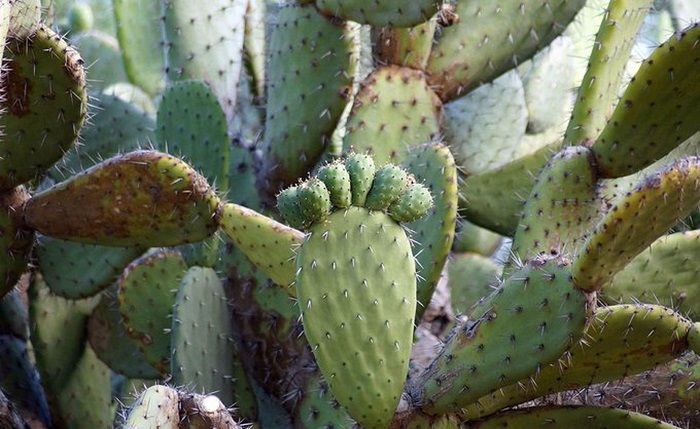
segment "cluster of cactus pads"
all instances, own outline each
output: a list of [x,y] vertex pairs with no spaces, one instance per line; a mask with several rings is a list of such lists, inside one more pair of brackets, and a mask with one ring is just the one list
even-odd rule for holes
[[602,429],[687,428],[700,424],[700,304],[700,230],[695,229],[700,199],[700,24],[696,1],[608,0],[287,0],[84,0],[0,0],[0,244],[0,428],[226,429],[249,425],[263,428],[482,429],[540,427]]

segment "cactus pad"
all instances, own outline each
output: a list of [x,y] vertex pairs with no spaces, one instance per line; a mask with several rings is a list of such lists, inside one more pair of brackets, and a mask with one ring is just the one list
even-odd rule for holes
[[164,92],[158,108],[156,135],[160,150],[181,157],[186,160],[211,183],[216,185],[219,191],[224,193],[228,192],[229,140],[225,115],[215,96],[209,87],[201,81],[187,80],[172,83]]
[[656,49],[648,59],[644,61],[636,75],[631,80],[607,125],[591,148],[596,155],[599,171],[603,177],[618,177],[630,174],[651,164],[665,155],[699,130],[696,119],[700,113],[700,107],[696,101],[700,95],[700,82],[695,78],[700,70],[700,24],[696,24],[675,35]]
[[316,5],[323,13],[344,19],[375,26],[410,27],[424,22],[437,13],[441,2],[434,0],[338,0],[316,0]]
[[569,147],[555,155],[539,176],[533,189],[525,204],[519,225],[513,240],[511,251],[520,258],[527,259],[534,257],[541,253],[550,255],[565,254],[570,255],[575,254],[579,242],[597,222],[603,211],[603,203],[597,194],[597,177],[594,158],[590,150],[583,147]]
[[[56,162],[74,145],[85,118],[87,102],[83,62],[78,53],[50,29],[42,25],[26,38],[9,38],[4,54],[9,61],[4,62],[2,77],[4,84],[2,106],[5,113],[0,116],[0,126],[3,130],[3,138],[0,144],[0,189],[7,189],[35,178]],[[55,118],[49,122],[45,118]]]
[[208,83],[216,95],[229,123],[234,116],[238,83],[241,72],[244,35],[244,18],[247,2],[243,0],[211,0],[204,3],[194,3],[188,0],[166,0],[161,3],[162,18],[161,27],[166,56],[165,70],[170,80],[200,79]]
[[[430,75],[430,85],[436,89],[443,100],[455,98],[513,68],[550,42],[561,33],[586,1],[580,0],[534,0],[496,5],[490,0],[458,1],[455,12],[459,17],[459,22],[442,30],[442,37],[434,47],[428,65],[428,71]],[[465,47],[469,47],[470,56],[464,54]]]
[[74,177],[34,196],[25,206],[25,220],[29,226],[47,235],[92,244],[116,246],[166,246],[199,241],[210,236],[218,226],[219,199],[204,178],[183,161],[166,154],[150,151],[137,151],[109,159]]
[[260,187],[272,196],[298,178],[304,176],[319,160],[348,102],[348,94],[352,86],[357,62],[355,32],[356,26],[349,23],[337,24],[326,19],[311,6],[285,6],[277,13],[276,21],[271,30],[267,68],[267,106],[264,138],[262,149],[265,155],[259,180]]
[[34,243],[34,233],[30,230],[24,228],[21,218],[21,207],[29,198],[29,194],[25,188],[20,186],[7,191],[0,192],[0,231],[3,231],[0,235],[0,275],[0,298],[13,288],[21,276],[27,269],[30,253]]
[[[362,208],[352,207],[332,213],[326,222],[314,226],[308,239],[300,248],[297,260],[298,271],[296,283],[298,300],[303,315],[304,331],[320,367],[337,399],[359,423],[368,428],[385,428],[394,414],[408,369],[408,360],[412,343],[413,321],[416,307],[415,290],[416,285],[415,266],[409,242],[402,228],[391,218],[380,212],[372,212]],[[348,350],[355,350],[354,354],[347,354]]]
[[215,271],[209,268],[192,267],[183,275],[177,296],[172,319],[172,354],[171,369],[174,382],[179,385],[187,385],[196,392],[217,392],[222,401],[229,406],[233,405],[233,395],[234,381],[231,375],[233,371],[232,357],[235,351],[229,308],[222,283]]
[[140,247],[124,248],[97,246],[70,242],[41,235],[36,251],[39,270],[52,292],[60,296],[71,299],[77,299],[95,295],[112,284],[126,266],[144,251]]
[[147,360],[137,345],[127,334],[118,306],[115,292],[104,296],[90,316],[87,327],[87,338],[90,345],[97,357],[114,371],[130,378],[143,379],[159,379],[161,375]]
[[116,30],[122,52],[124,67],[130,81],[142,88],[148,93],[152,95],[159,93],[163,89],[165,81],[165,53],[161,37],[161,26],[155,21],[160,14],[161,1],[156,0],[114,0],[112,3],[116,20],[119,24]]
[[625,429],[680,429],[680,428],[645,415],[625,410],[609,408],[550,406],[552,407],[529,408],[521,410],[508,412],[492,418],[474,426],[474,429],[527,429],[541,426],[552,425],[563,428],[576,429],[606,429],[610,428]]
[[565,363],[561,365],[557,363],[542,367],[541,372],[531,379],[523,379],[485,397],[466,408],[463,415],[469,419],[477,419],[503,408],[553,393],[583,388],[598,383],[610,382],[644,372],[677,358],[687,350],[687,334],[693,323],[671,310],[660,306],[642,304],[638,305],[619,305],[597,309],[586,328],[581,341],[568,351]]
[[398,162],[404,159],[407,147],[428,143],[439,135],[442,104],[429,86],[422,72],[400,66],[386,66],[378,69],[365,79],[358,93],[355,97],[353,107],[346,125],[346,133],[343,143],[344,151],[369,152],[379,165],[389,162]]
[[561,260],[534,260],[514,273],[493,294],[478,305],[467,321],[458,326],[450,335],[444,348],[411,388],[412,398],[422,405],[422,410],[431,415],[460,410],[486,394],[535,373],[549,363],[556,362],[569,347],[580,338],[588,315],[588,297],[574,287],[569,267],[561,265]]
[[573,265],[573,273],[577,286],[584,289],[599,289],[606,283],[633,258],[673,226],[679,218],[687,216],[700,200],[700,159],[690,156],[677,161],[645,179],[631,191],[613,203],[611,208],[595,227],[585,243],[581,247],[579,254]]
[[642,25],[651,0],[612,0],[606,10],[596,38],[587,69],[580,87],[565,137],[567,144],[590,146],[596,139],[608,120],[612,106],[617,101],[619,89],[636,35]]
[[131,429],[150,429],[154,428],[167,429],[178,429],[180,421],[179,408],[179,392],[172,388],[160,385],[156,385],[148,388],[142,393],[129,411],[124,427]]
[[133,338],[150,363],[162,373],[167,373],[169,369],[171,339],[168,331],[171,326],[171,316],[177,290],[187,267],[179,253],[172,251],[161,250],[146,255],[134,261],[126,268],[118,281],[118,292],[119,306],[128,335]]
[[700,268],[700,261],[695,256],[700,250],[700,231],[696,230],[682,233],[676,233],[664,236],[659,239],[637,256],[622,270],[615,275],[610,282],[605,285],[603,291],[603,296],[606,302],[633,302],[637,300],[644,302],[658,302],[663,305],[674,308],[684,314],[688,314],[695,319],[700,318],[700,297],[695,286]]
[[273,220],[250,209],[234,204],[226,204],[222,212],[221,227],[229,237],[254,264],[277,284],[284,287],[291,285],[294,280],[296,269],[293,250],[303,242],[303,233]]
[[[413,219],[407,226],[411,232],[413,253],[416,257],[418,278],[417,283],[417,297],[419,305],[415,319],[419,320],[431,297],[442,272],[445,262],[454,239],[454,233],[457,220],[458,199],[457,170],[454,159],[447,146],[440,144],[427,144],[411,149],[403,165],[415,178],[418,183],[426,186],[432,195],[433,203],[424,217]],[[402,221],[396,217],[395,209],[390,206],[389,212],[396,220]],[[418,201],[409,203],[413,205],[412,211],[419,206]],[[420,197],[421,201],[426,197]]]

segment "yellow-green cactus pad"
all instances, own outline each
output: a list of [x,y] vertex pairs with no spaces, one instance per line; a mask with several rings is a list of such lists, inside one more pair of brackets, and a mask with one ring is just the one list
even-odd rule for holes
[[222,212],[221,227],[228,236],[245,255],[252,262],[278,285],[285,287],[291,285],[295,279],[296,265],[294,258],[294,250],[304,241],[304,234],[300,231],[296,230],[245,207],[230,203],[225,205]]
[[630,260],[665,233],[680,219],[684,218],[696,207],[700,197],[700,159],[693,157],[681,159],[645,179],[631,191],[611,202],[611,206],[607,213],[592,230],[586,242],[581,245],[572,270],[577,287],[588,290],[599,289],[628,264]]
[[686,351],[688,346],[687,335],[693,322],[662,306],[644,305],[620,305],[599,308],[592,316],[580,342],[569,350],[563,363],[554,363],[542,367],[539,374],[521,380],[479,399],[462,411],[462,416],[470,420],[478,419],[504,408],[557,392],[580,389],[598,383],[610,382],[647,371],[676,358]]
[[301,246],[297,260],[298,272],[296,282],[297,296],[303,319],[304,331],[318,363],[336,398],[363,427],[377,429],[387,428],[394,414],[406,379],[413,334],[413,324],[416,307],[416,284],[415,263],[408,238],[402,227],[386,214],[356,207],[333,212],[325,222],[313,226],[308,240]]

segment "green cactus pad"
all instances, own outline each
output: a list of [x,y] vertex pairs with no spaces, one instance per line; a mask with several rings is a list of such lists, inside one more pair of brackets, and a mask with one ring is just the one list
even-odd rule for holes
[[[521,2],[495,5],[489,0],[465,1],[458,1],[455,11],[460,21],[442,30],[442,36],[433,49],[428,65],[431,87],[434,87],[443,100],[451,99],[467,92],[481,84],[488,82],[532,56],[536,51],[547,45],[562,32],[585,2],[584,0],[533,0]],[[464,55],[465,47],[469,47],[469,55]]]
[[530,379],[523,379],[487,396],[481,398],[463,411],[463,416],[471,420],[492,414],[502,408],[521,403],[552,393],[583,388],[598,383],[610,382],[641,373],[677,358],[687,349],[686,337],[692,323],[666,307],[642,304],[638,305],[619,305],[597,309],[586,328],[581,341],[568,351],[564,365],[556,363],[542,367],[540,373]]
[[29,290],[29,312],[31,321],[30,328],[30,335],[36,359],[36,366],[40,373],[43,386],[49,396],[54,395],[62,389],[67,384],[72,372],[83,354],[86,342],[86,327],[89,315],[97,304],[98,300],[94,298],[81,300],[69,300],[53,295],[48,288],[40,274],[35,274]]
[[165,50],[162,44],[161,28],[157,20],[161,13],[161,2],[157,0],[113,0],[114,17],[118,24],[116,30],[123,57],[123,64],[130,81],[140,87],[151,95],[159,94],[165,85]]
[[350,23],[335,24],[322,16],[311,6],[286,6],[279,11],[272,27],[268,49],[267,70],[267,104],[264,139],[262,147],[264,154],[262,169],[259,179],[260,188],[271,196],[307,173],[321,157],[348,101],[348,95],[351,91],[357,60],[355,33],[357,26]]
[[17,187],[7,191],[0,192],[0,232],[0,246],[2,250],[0,254],[0,298],[9,292],[16,284],[20,277],[27,269],[31,250],[34,243],[34,232],[24,227],[21,217],[22,206],[29,198],[29,194],[24,187]]
[[81,357],[71,368],[71,375],[55,394],[56,396],[49,395],[49,403],[51,407],[54,427],[60,427],[80,429],[108,428],[114,419],[115,409],[112,399],[110,372],[109,368],[98,359],[91,347],[86,345]]
[[473,426],[474,429],[498,429],[502,428],[515,429],[528,429],[543,426],[549,426],[558,428],[579,429],[606,429],[610,428],[623,429],[681,429],[676,426],[663,422],[652,417],[630,411],[612,408],[549,406],[551,407],[528,408],[516,411],[510,411]]
[[303,427],[307,429],[321,429],[331,427],[336,427],[343,428],[352,426],[353,421],[344,408],[337,403],[331,393],[327,383],[319,373],[316,376],[309,379],[304,389],[304,393],[297,408],[297,413],[295,416],[295,427]]
[[360,89],[355,97],[353,107],[346,125],[346,133],[343,143],[344,152],[353,151],[370,153],[378,165],[390,162],[399,162],[404,159],[407,147],[428,143],[440,134],[441,103],[429,86],[422,71],[398,66],[385,66],[376,70],[364,80]]
[[[3,130],[3,138],[0,144],[0,189],[5,190],[35,178],[60,159],[74,145],[85,118],[87,102],[83,62],[78,53],[50,29],[40,25],[32,34],[25,38],[10,38],[6,43],[5,56],[8,60],[2,70],[2,79],[4,83],[4,96],[1,104],[5,113],[0,116],[0,126]],[[45,118],[53,118],[50,122]]]
[[70,40],[80,54],[86,66],[91,94],[97,93],[108,86],[117,83],[126,81],[127,79],[122,62],[122,55],[118,41],[113,37],[107,34],[97,31],[85,32]]
[[300,248],[297,260],[298,272],[296,282],[298,302],[303,316],[304,330],[320,368],[329,384],[334,395],[356,421],[367,428],[386,428],[394,413],[407,375],[416,306],[415,292],[416,282],[414,261],[409,242],[402,228],[392,219],[383,213],[354,207],[332,213],[327,222],[314,226],[308,239]]
[[235,354],[235,346],[229,313],[230,310],[222,283],[215,271],[209,268],[192,267],[185,274],[181,281],[172,318],[172,350],[171,373],[176,384],[189,386],[193,391],[200,393],[216,392],[220,399],[228,406],[233,405],[233,389],[235,385],[232,377],[233,365],[231,357]]
[[307,218],[307,223],[311,224],[324,220],[330,213],[331,208],[330,195],[324,183],[315,177],[313,177],[299,185],[297,194],[299,201],[299,206],[303,215]]
[[434,0],[348,0],[316,0],[316,5],[324,14],[348,20],[380,27],[384,26],[401,27],[407,27],[414,26],[427,21],[438,12],[441,2]]
[[400,195],[399,199],[395,201],[388,207],[387,212],[392,218],[398,222],[413,222],[423,217],[432,208],[433,202],[432,196],[426,186],[418,183],[410,184]]
[[72,32],[81,33],[91,30],[94,25],[95,18],[92,9],[88,3],[76,3],[71,5],[68,11],[68,27]]
[[247,2],[243,0],[211,0],[204,3],[194,3],[188,0],[167,0],[162,2],[162,34],[166,57],[165,70],[170,80],[198,79],[207,82],[218,99],[229,123],[234,118],[238,82],[241,71],[244,34],[244,18]]
[[333,162],[320,168],[316,176],[320,180],[324,183],[330,194],[330,201],[335,207],[342,208],[348,208],[352,203],[351,180],[350,175],[343,163],[339,162]]
[[351,184],[352,204],[356,206],[364,206],[368,194],[372,186],[376,171],[374,160],[371,156],[364,154],[352,153],[346,159],[345,165],[350,176]]
[[147,360],[135,342],[131,340],[127,334],[126,328],[122,321],[122,316],[119,310],[115,293],[105,295],[90,316],[87,326],[87,337],[89,344],[99,359],[107,365],[113,371],[131,378],[146,379],[160,379],[161,375]]
[[447,264],[451,303],[455,314],[469,314],[473,306],[482,299],[490,295],[498,284],[502,269],[492,258],[475,253],[465,252],[452,254]]
[[265,89],[265,48],[266,44],[265,37],[265,14],[270,7],[265,0],[250,0],[247,5],[245,20],[245,28],[244,49],[246,69],[251,79],[251,86],[256,96],[264,97]]
[[472,223],[491,230],[505,236],[513,236],[516,231],[525,200],[534,187],[535,179],[541,170],[547,163],[558,145],[554,143],[543,147],[535,152],[497,169],[483,174],[470,176],[460,183],[460,205],[462,215]]
[[230,203],[224,206],[222,211],[221,228],[244,254],[254,264],[277,284],[286,288],[293,283],[296,271],[296,264],[294,260],[294,249],[300,245],[304,239],[303,233],[245,207]]
[[442,272],[445,262],[454,239],[454,233],[457,220],[458,199],[457,170],[454,159],[448,147],[441,144],[429,144],[417,147],[410,151],[403,165],[414,177],[416,181],[428,187],[433,199],[432,207],[425,216],[405,225],[412,233],[412,249],[417,261],[417,298],[419,303],[415,319],[419,320],[431,297]]
[[[589,146],[594,142],[609,119],[610,110],[618,98],[619,89],[634,41],[648,11],[652,0],[612,0],[605,10],[605,14],[600,26],[586,72],[580,87],[565,137],[565,143],[574,145]],[[640,82],[640,86],[644,89],[644,84]],[[620,107],[625,103],[619,103]],[[637,138],[634,144],[638,144]]]
[[158,110],[156,135],[159,150],[181,157],[191,163],[193,167],[221,192],[225,194],[228,190],[229,148],[229,140],[225,115],[214,94],[204,82],[188,80],[172,83],[165,91],[160,102]]
[[171,387],[156,385],[148,388],[141,394],[129,411],[125,423],[125,427],[131,429],[151,429],[155,428],[164,429],[178,429],[180,421],[179,406],[179,392]]
[[513,162],[522,156],[519,150],[519,144],[526,132],[528,121],[528,114],[522,80],[516,71],[511,71],[466,95],[446,104],[444,117],[445,139],[450,146],[462,170],[469,175],[483,174]]
[[132,262],[124,271],[118,281],[118,291],[119,309],[122,315],[127,333],[134,340],[152,366],[163,373],[168,373],[171,351],[171,338],[170,334],[172,309],[180,282],[187,268],[186,264],[178,252],[161,250],[146,255]]
[[700,250],[700,231],[696,230],[687,232],[671,234],[660,238],[632,260],[624,269],[619,272],[604,286],[603,295],[606,302],[634,302],[635,300],[645,302],[657,302],[666,306],[675,308],[684,314],[688,314],[695,319],[700,318],[700,298],[696,284],[700,267],[700,261],[696,256]]
[[486,256],[492,256],[498,249],[502,245],[503,237],[493,232],[467,221],[461,221],[455,236],[453,247],[453,251],[460,253],[465,252],[471,252],[480,254]]
[[561,126],[569,120],[575,95],[572,88],[579,82],[574,79],[573,67],[571,60],[573,53],[573,43],[569,37],[561,36],[551,43],[548,47],[533,58],[532,63],[528,71],[521,74],[525,93],[525,98],[528,115],[528,123],[527,128],[529,133],[539,133],[544,132],[548,129]]
[[378,62],[408,67],[421,70],[425,69],[432,46],[437,26],[437,17],[433,16],[430,20],[416,26],[407,28],[399,28],[392,26],[388,26],[380,29],[378,39],[375,46]]
[[694,157],[679,160],[658,172],[648,177],[620,199],[613,201],[611,209],[597,224],[586,241],[581,247],[572,270],[577,287],[588,290],[599,289],[606,283],[633,258],[673,226],[678,220],[687,216],[697,205],[700,198],[700,188],[698,184],[700,177],[700,160]]
[[71,299],[78,299],[95,295],[112,284],[126,266],[143,252],[143,248],[122,248],[88,245],[56,239],[46,236],[40,236],[36,252],[38,263],[38,268],[52,292],[59,296]]
[[577,246],[603,214],[603,202],[597,195],[597,177],[594,157],[590,150],[583,147],[568,147],[555,155],[539,176],[533,189],[525,204],[519,225],[516,231],[511,249],[514,255],[523,259],[529,259],[541,253],[549,255],[564,254],[570,256],[576,253]]
[[155,140],[155,121],[150,115],[136,105],[118,96],[104,93],[92,94],[91,102],[93,106],[91,120],[81,129],[81,137],[82,145],[69,151],[57,166],[49,171],[49,175],[56,180],[60,181],[74,174],[90,167],[107,157],[113,156],[120,152],[135,150],[148,145]]
[[374,180],[365,202],[365,207],[371,210],[385,210],[394,202],[398,200],[400,196],[409,184],[409,180],[407,172],[402,168],[393,164],[386,164],[376,171]]
[[218,221],[219,199],[204,178],[184,162],[167,154],[151,151],[137,151],[111,158],[72,178],[34,196],[25,206],[25,220],[27,225],[46,235],[91,244],[114,246],[167,246],[199,241],[210,236],[216,230]]
[[514,273],[488,298],[478,305],[467,321],[456,327],[450,335],[444,348],[426,370],[415,381],[411,388],[412,396],[420,404],[423,411],[432,415],[458,411],[483,396],[529,375],[533,375],[543,367],[558,360],[567,349],[581,337],[588,314],[587,296],[575,288],[568,266],[560,266],[560,260],[533,260]]
[[690,137],[700,129],[696,119],[700,114],[700,105],[696,102],[700,94],[700,83],[696,78],[700,68],[698,60],[700,56],[700,24],[696,24],[675,35],[656,49],[648,59],[644,61],[636,75],[631,80],[607,125],[591,148],[596,155],[599,171],[603,177],[619,177],[633,173],[655,162]]

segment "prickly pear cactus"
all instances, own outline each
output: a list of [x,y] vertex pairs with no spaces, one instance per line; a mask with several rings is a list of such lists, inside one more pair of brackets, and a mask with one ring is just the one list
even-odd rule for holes
[[[432,205],[432,197],[424,186],[416,182],[400,167],[387,163],[371,177],[361,174],[354,177],[356,168],[348,168],[338,181],[328,181],[330,189],[318,179],[313,178],[301,184],[296,195],[280,194],[281,203],[293,207],[299,206],[305,224],[309,226],[309,235],[298,250],[295,284],[306,335],[315,357],[335,396],[355,420],[367,428],[387,428],[397,406],[407,372],[413,332],[413,320],[416,309],[416,268],[409,239],[398,222],[415,220],[423,216]],[[364,193],[368,189],[364,204],[337,208],[331,213],[331,201],[348,201],[355,181],[362,184],[354,194]],[[347,165],[357,165],[363,162],[363,154],[348,158]],[[348,348],[355,353],[347,354]]]

